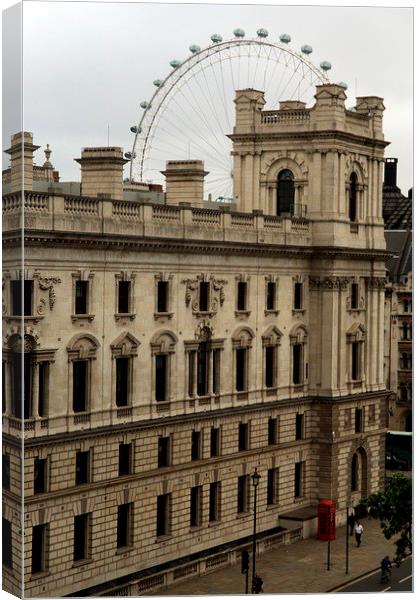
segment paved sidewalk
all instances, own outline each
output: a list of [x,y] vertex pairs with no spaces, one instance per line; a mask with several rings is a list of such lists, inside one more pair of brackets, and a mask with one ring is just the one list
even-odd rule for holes
[[[331,569],[327,572],[327,543],[312,538],[300,541],[287,546],[282,546],[265,553],[257,558],[257,572],[264,581],[264,593],[272,594],[313,593],[324,593],[363,574],[379,567],[381,559],[387,554],[392,558],[395,552],[394,542],[384,538],[378,521],[365,519],[361,522],[365,528],[360,548],[356,547],[354,536],[349,538],[349,574],[345,575],[345,527],[338,528],[336,540],[331,543]],[[241,565],[238,563],[205,575],[174,584],[153,594],[163,596],[172,595],[209,595],[244,594],[245,578],[240,572]]]

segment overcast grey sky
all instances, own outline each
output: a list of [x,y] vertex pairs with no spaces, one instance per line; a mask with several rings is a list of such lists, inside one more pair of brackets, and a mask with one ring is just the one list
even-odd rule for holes
[[[34,141],[43,147],[49,142],[53,151],[51,159],[64,180],[79,179],[79,167],[72,159],[80,156],[80,147],[107,144],[107,128],[110,124],[110,143],[130,151],[133,139],[128,127],[139,121],[139,101],[150,98],[154,90],[152,79],[165,77],[170,70],[169,60],[187,58],[189,44],[208,45],[210,35],[216,32],[228,38],[235,27],[241,27],[253,35],[258,27],[266,27],[274,40],[284,31],[292,36],[292,47],[298,51],[303,43],[314,47],[313,62],[328,60],[334,65],[329,77],[334,82],[345,81],[349,84],[347,106],[353,106],[356,95],[377,95],[383,97],[386,108],[384,115],[385,138],[392,142],[385,154],[399,158],[399,185],[405,194],[413,184],[413,11],[409,8],[235,5],[198,5],[66,2],[24,2],[24,129],[34,132]],[[12,131],[6,124],[3,131],[3,147],[7,147]],[[42,164],[44,155],[38,150],[35,162]]]

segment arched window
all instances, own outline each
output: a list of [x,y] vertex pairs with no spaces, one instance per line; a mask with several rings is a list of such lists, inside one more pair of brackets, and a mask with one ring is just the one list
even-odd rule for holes
[[353,172],[350,177],[349,196],[349,218],[351,222],[355,222],[357,219],[357,175]]
[[358,489],[358,484],[359,480],[358,475],[358,455],[355,453],[352,458],[351,469],[351,491],[357,491]]
[[294,195],[295,197],[294,178],[293,173],[288,169],[284,169],[278,174],[277,187],[277,214],[278,216],[285,213],[293,214],[294,210]]

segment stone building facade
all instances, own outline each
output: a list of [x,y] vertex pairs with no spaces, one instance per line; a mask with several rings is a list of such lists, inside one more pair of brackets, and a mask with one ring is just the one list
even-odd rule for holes
[[[251,477],[256,467],[259,474],[257,525],[261,541],[281,532],[282,525],[305,511],[314,517],[317,501],[328,498],[337,502],[338,520],[362,496],[381,488],[384,478],[384,447],[388,400],[383,371],[384,341],[385,245],[381,203],[382,164],[385,145],[382,128],[383,101],[376,97],[358,98],[356,112],[346,110],[344,87],[330,84],[317,87],[313,108],[290,102],[265,112],[263,92],[243,89],[236,94],[236,125],[232,134],[236,210],[208,208],[200,196],[205,170],[202,161],[167,162],[166,169],[168,205],[124,201],[121,148],[86,149],[81,155],[83,196],[33,192],[29,156],[12,154],[12,173],[24,159],[26,167],[24,192],[16,179],[3,201],[4,254],[3,277],[3,371],[5,383],[3,409],[3,461],[8,475],[3,483],[3,523],[10,549],[3,566],[5,589],[18,594],[22,525],[24,530],[24,585],[26,597],[101,594],[136,595],[161,586],[167,569],[191,575],[200,556],[211,568],[223,563],[227,550],[248,541],[253,526]],[[20,498],[21,439],[24,443],[24,506]],[[25,265],[21,267],[21,224],[25,226]],[[25,132],[24,153],[29,153],[33,138]],[[23,370],[23,405],[18,382]]]

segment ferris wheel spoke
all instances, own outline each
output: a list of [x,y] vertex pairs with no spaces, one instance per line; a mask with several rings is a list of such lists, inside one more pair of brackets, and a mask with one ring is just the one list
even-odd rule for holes
[[225,137],[226,133],[223,129],[219,119],[217,111],[213,104],[213,99],[209,85],[206,77],[205,70],[202,70],[203,75],[206,86],[207,87],[208,95],[213,106],[213,113],[217,122],[221,135]]

